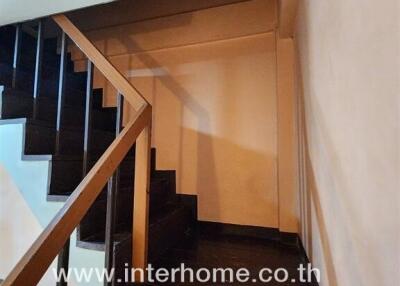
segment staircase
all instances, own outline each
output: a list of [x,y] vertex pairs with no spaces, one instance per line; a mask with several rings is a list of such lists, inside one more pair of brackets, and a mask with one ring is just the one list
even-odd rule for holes
[[[23,153],[23,160],[37,160],[41,157],[51,155],[51,178],[47,195],[47,202],[65,202],[81,182],[90,169],[112,143],[121,127],[122,102],[115,108],[103,108],[102,103],[102,89],[90,90],[93,95],[90,110],[87,102],[87,89],[91,87],[91,76],[86,72],[73,72],[73,63],[67,53],[63,63],[59,38],[45,38],[41,43],[41,73],[37,73],[37,57],[38,37],[27,32],[20,26],[0,27],[0,85],[4,88],[0,95],[0,119],[3,125],[18,120],[25,123],[25,141]],[[132,264],[132,234],[135,162],[135,145],[124,158],[111,182],[105,186],[77,227],[77,247],[99,251],[109,251],[106,256],[116,270],[116,279],[123,275],[124,263]],[[156,170],[156,150],[152,148],[151,153],[148,254],[149,263],[156,260],[169,249],[179,243],[189,233],[196,219],[196,197],[176,194],[175,189],[175,170]],[[91,129],[84,128],[89,109],[91,120]],[[36,81],[35,76],[39,76],[40,86],[35,99],[34,94]],[[64,79],[63,96],[60,100],[60,78]],[[109,209],[114,204],[115,210],[114,219],[109,217]],[[106,234],[111,226],[112,234],[111,246]],[[110,202],[110,193],[113,189],[115,193],[115,202]]]

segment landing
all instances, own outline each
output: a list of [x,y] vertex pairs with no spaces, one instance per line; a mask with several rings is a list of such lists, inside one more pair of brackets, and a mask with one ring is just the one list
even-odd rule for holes
[[[229,268],[233,270],[233,274],[234,282],[228,283],[230,276],[229,271],[225,272],[226,283],[222,283],[221,279],[222,277],[221,272],[217,272],[217,280],[215,284],[210,281],[201,283],[197,282],[190,285],[219,285],[223,284],[238,285],[319,285],[315,282],[300,282],[300,275],[298,269],[301,264],[306,269],[308,261],[304,253],[299,247],[292,245],[285,245],[277,240],[255,238],[233,235],[212,233],[207,230],[197,229],[192,235],[187,237],[183,242],[176,247],[170,250],[160,259],[154,265],[156,269],[162,267],[170,270],[179,267],[184,263],[185,268],[193,268],[195,278],[196,273],[199,269],[204,268],[209,269],[212,278],[213,269]],[[237,269],[244,268],[248,270],[249,274],[247,282],[240,282],[237,278]],[[207,275],[206,270],[202,269],[199,274],[201,279],[206,279]],[[281,279],[285,278],[285,270],[288,274],[288,280],[285,282],[277,282]],[[185,282],[189,282],[190,276],[189,271],[186,271]],[[246,270],[242,270],[242,274],[239,278],[245,279]],[[162,285],[181,285],[185,283],[168,283]],[[265,281],[260,280],[260,269],[264,269],[262,273],[262,277]],[[307,270],[304,271],[303,279],[307,279]],[[278,279],[273,278],[275,271]],[[181,277],[180,271],[175,277]],[[271,277],[271,281],[266,283],[269,277]],[[276,272],[279,267],[283,269]]]

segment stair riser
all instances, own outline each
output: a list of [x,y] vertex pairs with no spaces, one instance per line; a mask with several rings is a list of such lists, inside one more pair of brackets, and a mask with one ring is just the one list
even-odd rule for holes
[[[65,92],[66,96],[78,96],[84,99],[85,95],[84,91],[85,89],[85,83],[82,82],[82,80],[73,78],[67,78],[65,84]],[[26,72],[22,72],[17,70],[16,73],[15,85],[14,87],[28,93],[33,93],[34,81],[33,77],[29,73],[29,77]],[[40,84],[40,95],[49,96],[55,98],[57,97],[59,85],[59,80],[57,75],[54,79],[41,79]],[[12,86],[12,70],[5,70],[0,68],[0,84],[10,87]]]
[[[22,67],[22,68],[27,70],[31,70],[35,67],[36,59],[36,46],[31,50],[24,50],[19,54],[19,58],[18,67]],[[42,55],[42,64],[44,71],[47,67],[56,68],[59,66],[60,59],[58,55],[47,52]],[[4,50],[3,45],[0,45],[1,48],[3,48],[0,54],[0,62],[11,65],[13,62],[13,53],[14,53],[13,49],[14,47],[10,50],[6,48]]]
[[[185,233],[192,227],[194,219],[187,209],[180,209],[180,210],[166,217],[162,224],[151,225],[149,229],[149,235],[148,258],[149,263],[153,263],[160,255],[173,246],[177,244],[185,238]],[[130,236],[127,239],[119,243],[114,246],[113,257],[115,272],[115,279],[124,279],[124,269],[126,269],[126,262],[130,268],[131,266],[132,256],[132,241]]]
[[[13,95],[4,94],[0,100],[2,101],[1,119],[11,119],[24,117],[27,118],[33,118],[33,114],[34,98],[20,97]],[[36,119],[46,121],[55,124],[57,116],[57,102],[54,100],[49,100],[38,98],[36,105]],[[115,112],[111,112],[107,110],[92,110],[92,128],[97,129],[112,131],[115,129]],[[65,106],[63,110],[63,123],[66,126],[71,126],[80,127],[84,126],[84,111],[83,109],[70,106]]]
[[[82,179],[82,171],[83,161],[80,160],[74,161],[65,160],[67,161],[56,161],[52,162],[51,178],[51,182],[49,194],[52,195],[69,195],[76,187],[80,183]],[[131,185],[133,181],[134,167],[134,162],[131,157],[130,161],[125,160],[121,165],[121,182],[129,182]],[[95,161],[90,162],[90,166],[94,165]],[[69,176],[65,176],[66,173]]]
[[[27,124],[25,139],[25,154],[30,155],[51,154],[55,153],[56,132],[53,128],[49,128],[36,125],[31,125]],[[65,155],[82,155],[83,151],[83,131],[62,130],[60,133],[60,142],[59,153]],[[104,152],[114,140],[114,136],[110,133],[101,132],[94,130],[92,136],[92,154],[98,156]]]
[[[89,237],[95,234],[101,233],[100,237],[104,237],[105,233],[106,211],[106,204],[107,190],[105,189],[91,208],[80,224],[79,240],[85,240]],[[117,198],[117,204],[116,208],[117,212],[117,219],[116,224],[117,228],[117,232],[129,232],[131,229],[132,216],[133,208],[133,185],[129,188],[120,189]],[[173,200],[169,191],[168,181],[156,184],[152,183],[150,186],[150,216],[154,215],[162,211],[166,202]],[[99,244],[97,240],[95,244]],[[104,243],[104,240],[100,241]]]

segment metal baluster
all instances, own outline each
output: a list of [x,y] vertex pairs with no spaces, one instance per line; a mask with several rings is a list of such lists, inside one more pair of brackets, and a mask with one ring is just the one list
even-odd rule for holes
[[37,99],[39,95],[40,91],[40,80],[41,76],[42,60],[43,40],[42,27],[42,20],[39,20],[38,25],[37,35],[36,54],[35,69],[34,80],[33,101],[33,118],[35,119],[37,116]]
[[56,131],[56,137],[55,154],[58,155],[60,151],[60,136],[63,120],[63,109],[65,98],[65,80],[66,62],[67,42],[67,38],[66,33],[62,32],[61,44],[60,63],[59,79],[58,98],[57,112]]
[[55,284],[58,286],[65,286],[68,284],[66,280],[63,279],[64,275],[60,275],[60,271],[64,271],[65,275],[67,275],[69,260],[69,254],[70,244],[70,240],[68,239],[65,244],[58,256],[58,260],[57,269],[58,277],[61,277],[60,281],[59,281]]
[[84,138],[84,142],[83,165],[83,177],[85,177],[87,173],[89,168],[90,153],[91,137],[92,120],[92,116],[93,86],[93,63],[88,59],[87,66],[87,74],[86,97],[85,115]]
[[[116,220],[116,209],[117,199],[119,188],[119,184],[120,168],[118,167],[113,175],[110,179],[108,183],[107,204],[106,221],[105,244],[105,268],[109,271],[111,271],[113,264],[113,251],[114,239]],[[123,111],[123,99],[122,95],[118,92],[117,99],[117,105],[116,128],[116,136],[118,136],[121,131],[122,127]],[[109,282],[105,281],[105,285],[113,285],[115,281],[113,282]]]
[[12,87],[15,88],[16,84],[17,68],[19,64],[20,55],[20,51],[21,33],[21,24],[18,24],[16,27],[15,38],[14,46],[13,65],[12,83]]
[[[66,35],[63,31],[61,41],[60,66],[59,79],[58,100],[57,111],[56,134],[56,139],[55,154],[58,155],[60,151],[60,134],[63,121],[62,119],[63,105],[64,107],[65,76],[66,62],[67,40]],[[57,267],[58,275],[62,269],[67,274],[69,262],[69,256],[70,240],[68,239],[65,244],[63,250],[59,253],[58,258],[58,265]],[[61,278],[61,281],[57,282],[57,286],[67,286],[67,281]]]

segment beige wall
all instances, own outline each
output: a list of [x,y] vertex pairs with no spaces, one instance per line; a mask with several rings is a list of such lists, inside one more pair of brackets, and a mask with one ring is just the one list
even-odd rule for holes
[[323,282],[319,285],[372,285],[396,285],[400,279],[400,219],[399,215],[400,203],[400,140],[399,113],[400,109],[399,70],[399,8],[397,0],[379,1],[338,0],[334,1],[302,1],[298,18],[299,25],[296,37],[301,67],[297,86],[300,96],[302,84],[304,93],[305,123],[309,151],[304,153],[307,163],[307,175],[301,179],[307,181],[307,187],[301,195],[302,209],[302,237],[313,263],[323,270]]
[[298,190],[299,186],[298,181],[298,140],[296,114],[295,77],[295,69],[294,71],[295,57],[293,39],[289,38],[283,39],[278,37],[277,42],[277,86],[278,130],[278,179],[279,201],[279,230],[286,232],[298,233],[299,229],[299,203]]
[[[197,194],[199,199],[199,219],[237,224],[279,227],[277,172],[277,139],[276,46],[274,30],[276,26],[276,1],[253,0],[166,17],[88,32],[88,36],[130,80],[152,104],[154,113],[153,146],[157,148],[157,168],[177,170],[177,189],[179,193]],[[108,87],[97,73],[95,77],[95,87],[106,87],[105,105],[113,105],[116,91]],[[77,71],[85,67],[81,54],[74,50],[73,55]]]

